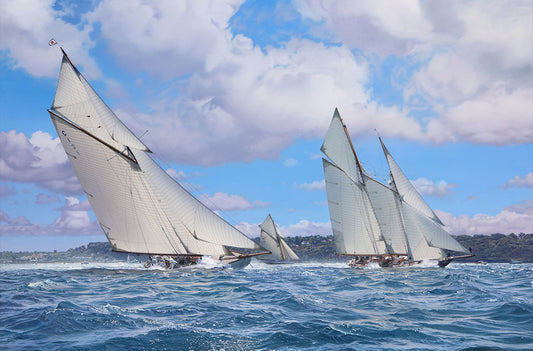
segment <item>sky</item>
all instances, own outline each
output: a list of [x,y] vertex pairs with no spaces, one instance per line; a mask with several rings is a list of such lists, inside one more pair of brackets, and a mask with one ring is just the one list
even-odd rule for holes
[[[71,168],[46,109],[52,105],[61,61],[60,45],[116,115],[151,149],[160,165],[194,195],[250,237],[259,236],[259,225],[270,213],[285,236],[331,235],[320,148],[336,107],[346,123],[359,158],[367,172],[384,182],[389,176],[378,134],[400,166],[452,234],[533,233],[533,3],[529,1],[464,1],[402,0],[346,1],[282,0],[277,1],[209,0],[54,1],[0,0],[0,251],[39,251],[62,250],[106,239]],[[52,37],[59,45],[47,45]]]

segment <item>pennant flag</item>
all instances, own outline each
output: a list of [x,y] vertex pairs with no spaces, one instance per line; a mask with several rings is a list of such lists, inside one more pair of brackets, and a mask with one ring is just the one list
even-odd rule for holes
[[49,40],[48,45],[51,46],[55,45],[57,44],[57,40],[56,42],[55,39],[54,40],[53,38]]

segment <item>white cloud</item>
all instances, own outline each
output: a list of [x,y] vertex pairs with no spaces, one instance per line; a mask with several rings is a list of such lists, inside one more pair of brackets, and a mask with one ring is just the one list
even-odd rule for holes
[[340,1],[329,1],[310,0],[306,1],[295,1],[301,14],[316,21],[324,21],[326,26],[334,36],[334,39],[345,43],[351,47],[360,49],[371,54],[375,53],[382,56],[393,55],[405,55],[410,53],[433,37],[431,22],[425,16],[422,4],[415,0],[396,2],[381,0],[369,2],[348,0]]
[[457,185],[448,183],[442,180],[436,183],[432,181],[425,178],[419,178],[411,182],[417,190],[422,196],[427,196],[444,197],[450,195],[452,191],[452,189],[457,187]]
[[499,233],[508,234],[513,233],[517,234],[522,232],[530,234],[533,230],[533,200],[525,201],[518,204],[504,208],[501,212],[493,216],[485,214],[477,214],[472,217],[464,215],[457,217],[449,213],[438,210],[435,211],[451,233],[457,235],[466,234],[470,235],[479,234],[488,234]]
[[135,0],[124,2],[105,0],[99,3],[97,7],[88,17],[89,21],[99,23],[101,35],[108,40],[111,52],[132,69],[145,71],[165,79],[171,79],[198,70],[209,69],[213,60],[218,60],[217,56],[226,53],[227,41],[231,36],[227,28],[229,20],[239,6],[242,0],[217,1],[162,1],[143,1]]
[[61,212],[59,217],[55,219],[53,223],[46,225],[37,224],[33,223],[26,218],[21,216],[15,218],[11,218],[5,213],[0,210],[0,222],[4,222],[0,226],[0,236],[17,236],[21,235],[36,236],[51,236],[74,235],[76,236],[101,234],[101,230],[96,221],[91,221],[88,214],[90,207],[87,201],[81,202],[76,198],[72,197],[66,197],[64,206],[58,209]]
[[314,222],[307,220],[301,220],[295,224],[291,224],[285,227],[279,227],[284,236],[300,236],[321,235],[323,236],[332,235],[331,223],[329,221],[325,223],[319,222]]
[[[59,45],[64,45],[68,52],[76,58],[76,62],[82,66],[89,77],[98,78],[101,74],[93,59],[89,57],[88,51],[94,46],[88,34],[92,27],[84,25],[76,25],[67,23],[61,18],[69,9],[54,10],[55,1],[51,0],[34,1],[28,0],[18,1],[0,1],[0,50],[6,50],[6,54],[11,60],[10,64],[15,68],[22,68],[32,75],[37,76],[55,77],[58,73],[61,54],[58,48]],[[54,47],[49,47],[48,42],[52,37],[60,44]]]
[[298,188],[306,190],[308,192],[317,190],[320,191],[324,191],[325,189],[325,180],[320,180],[322,181],[314,181],[310,183],[305,183],[297,185]]
[[229,195],[225,193],[218,192],[211,196],[204,194],[197,198],[212,210],[217,211],[224,211],[247,210],[252,209],[253,207],[249,200],[240,195]]
[[469,140],[474,143],[495,145],[522,144],[530,142],[533,137],[533,103],[533,88],[510,90],[504,85],[485,89],[484,93],[455,106],[449,108],[449,111],[444,113],[442,118],[430,121],[427,126],[428,136],[437,142],[448,142],[462,139]]
[[[301,236],[320,235],[325,236],[332,235],[332,232],[330,222],[324,223],[318,222],[314,222],[307,220],[300,220],[299,222],[285,226],[280,226],[280,231],[284,237],[288,237]],[[258,224],[251,224],[247,222],[241,222],[235,227],[252,238],[260,236],[260,229]]]
[[[323,21],[335,38],[351,48],[378,54],[377,63],[390,54],[408,59],[411,65],[421,67],[407,80],[407,85],[397,87],[404,90],[407,109],[420,108],[422,100],[438,116],[424,119],[427,128],[426,139],[439,143],[466,140],[474,143],[499,145],[528,143],[533,136],[533,92],[533,46],[530,41],[533,36],[533,5],[530,1],[518,0],[504,3],[500,1],[450,1],[442,2],[406,1],[391,3],[387,1],[375,1],[371,3],[347,1],[326,2],[310,0],[297,2],[302,15],[318,21]],[[374,121],[383,135],[398,135],[385,130]],[[412,139],[420,139],[419,134],[402,136]]]
[[[91,208],[87,200],[80,202],[76,197],[66,197],[65,205],[61,209],[61,216],[55,220],[52,226],[54,229],[66,232],[78,231],[87,232],[88,228],[92,229],[95,227],[89,217],[88,212]],[[94,231],[90,233],[94,235]]]
[[533,188],[533,173],[527,173],[523,178],[519,176],[516,176],[503,185],[504,188],[510,188],[514,187],[519,188]]
[[64,194],[82,194],[82,189],[70,165],[58,138],[52,138],[49,134],[39,131],[32,134],[31,138],[28,139],[24,133],[18,133],[13,130],[8,132],[0,132],[0,148],[2,151],[0,154],[0,180],[24,183],[32,183],[39,187]]

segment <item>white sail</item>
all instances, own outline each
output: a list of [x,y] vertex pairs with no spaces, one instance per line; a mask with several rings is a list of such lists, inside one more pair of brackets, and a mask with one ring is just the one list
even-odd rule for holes
[[401,214],[398,207],[398,202],[397,193],[388,187],[369,177],[364,174],[365,183],[372,205],[375,214],[377,219],[383,236],[388,247],[388,252],[392,254],[408,254],[408,246]]
[[103,230],[114,250],[139,253],[162,254],[186,254],[187,251],[173,231],[172,226],[156,202],[152,192],[147,185],[147,179],[136,163],[105,144],[77,128],[70,123],[50,113],[52,120],[72,166],[93,209]]
[[133,151],[140,167],[150,181],[150,185],[156,194],[161,205],[171,222],[181,227],[177,235],[188,234],[193,235],[196,239],[211,243],[235,247],[251,249],[261,249],[261,247],[208,208],[189,193],[148,156],[147,152],[139,151]]
[[400,206],[404,222],[406,236],[409,244],[409,253],[410,259],[414,261],[429,260],[442,260],[445,256],[444,252],[439,247],[433,247],[429,245],[424,231],[425,229],[422,223],[424,219],[430,221],[426,217],[422,215],[415,209],[405,202]]
[[148,154],[149,150],[122,123],[98,96],[64,53],[58,86],[50,114],[64,148],[101,226],[114,250],[129,252],[153,254],[172,254],[209,255],[217,257],[232,255],[226,246],[251,249],[262,248],[209,209],[185,190],[156,164]]
[[259,259],[282,261],[291,260],[299,260],[299,258],[293,250],[287,245],[278,229],[277,228],[270,214],[269,214],[262,224],[259,225],[261,229],[260,240],[260,245],[267,250],[271,252],[271,254],[263,255]]
[[285,260],[300,260],[299,256],[297,255],[285,241],[283,238],[280,238],[280,247],[284,257],[285,257]]
[[86,80],[71,62],[68,57],[64,54],[57,88],[52,107],[53,110],[68,118],[69,120],[103,140],[108,142],[110,138],[123,145],[142,150],[148,151],[148,149],[116,116],[102,100]]
[[444,228],[442,223],[403,173],[380,139],[381,144],[389,165],[392,186],[387,186],[368,176],[361,167],[347,131],[336,109],[321,150],[334,162],[323,159],[323,164],[330,215],[337,253],[364,256],[390,254],[407,255],[411,262],[427,259],[441,260],[445,258],[445,251],[467,252]]
[[341,169],[327,160],[323,159],[323,164],[331,223],[337,253],[355,255],[369,255],[386,254],[387,252],[381,233],[380,229],[364,184],[355,182]]
[[362,171],[357,161],[357,159],[344,125],[337,109],[336,108],[323,143],[321,150],[329,159],[341,169],[355,182],[361,182],[362,180],[361,175]]
[[405,175],[385,146],[380,137],[380,141],[388,163],[392,179],[398,192],[401,196],[403,201],[404,201],[422,213],[429,218],[430,218],[442,225],[441,221],[416,190],[415,188]]
[[[407,178],[385,146],[380,137],[380,142],[388,162],[392,181],[398,193],[404,219],[405,230],[409,241],[415,240],[420,243],[420,240],[411,238],[419,237],[418,233],[422,234],[429,248],[427,251],[431,251],[434,256],[438,253],[443,254],[443,250],[456,251],[454,252],[468,253],[468,251],[452,237],[444,228],[444,226],[440,220]],[[426,256],[421,255],[420,257],[428,258],[426,253]]]

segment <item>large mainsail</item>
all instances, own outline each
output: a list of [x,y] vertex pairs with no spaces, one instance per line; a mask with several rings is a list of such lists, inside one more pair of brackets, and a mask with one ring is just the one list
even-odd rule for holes
[[281,261],[290,261],[299,260],[299,258],[295,252],[291,249],[283,239],[283,237],[276,226],[270,214],[269,214],[262,224],[259,225],[261,229],[260,240],[261,246],[271,252],[271,254],[261,256],[259,259]]
[[321,149],[333,162],[323,159],[323,164],[331,223],[337,253],[351,255],[369,256],[386,254],[388,253],[365,183],[362,170],[354,150],[348,133],[336,108],[332,120]]
[[211,255],[217,257],[232,255],[227,247],[263,249],[195,198],[165,172],[149,155],[150,151],[111,111],[63,52],[63,58],[58,85],[52,108],[48,111],[73,168],[103,230],[114,250],[128,252],[154,254]]

